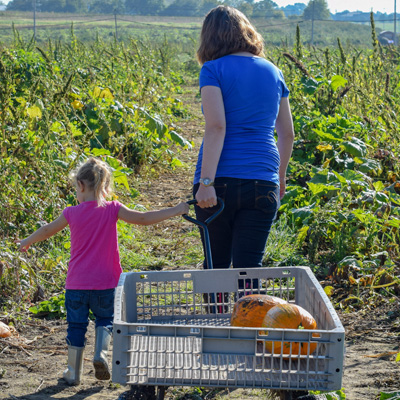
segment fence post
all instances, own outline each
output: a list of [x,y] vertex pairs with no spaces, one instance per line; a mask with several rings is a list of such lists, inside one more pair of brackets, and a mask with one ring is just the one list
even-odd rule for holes
[[398,45],[397,44],[397,40],[396,25],[397,21],[396,10],[396,0],[394,0],[394,46]]
[[33,0],[33,26],[34,34],[33,32],[35,42],[36,40],[36,0]]
[[117,19],[117,14],[115,10],[114,14],[115,24],[115,37],[117,41],[118,39],[118,34]]

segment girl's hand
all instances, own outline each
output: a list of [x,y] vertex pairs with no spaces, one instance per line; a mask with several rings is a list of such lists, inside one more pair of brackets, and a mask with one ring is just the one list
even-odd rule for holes
[[214,206],[218,204],[215,188],[212,186],[207,186],[207,187],[201,184],[200,184],[199,188],[195,196],[197,203],[200,208],[209,208]]
[[22,239],[24,240],[16,240],[15,243],[19,244],[19,250],[22,252],[26,252],[29,248],[31,244],[27,239]]
[[185,202],[181,202],[176,206],[175,207],[177,210],[177,215],[189,214],[189,204]]

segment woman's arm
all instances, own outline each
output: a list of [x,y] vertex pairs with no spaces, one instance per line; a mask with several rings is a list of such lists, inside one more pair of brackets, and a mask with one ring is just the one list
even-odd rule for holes
[[[226,127],[225,112],[221,89],[215,86],[204,86],[201,90],[202,103],[205,120],[205,130],[203,146],[203,154],[201,170],[201,178],[208,178],[214,181],[218,164],[225,139]],[[195,197],[200,207],[202,208],[215,206],[217,203],[217,199],[214,187],[210,186],[206,187],[201,183]]]
[[292,153],[294,138],[294,131],[292,118],[289,100],[287,97],[283,97],[281,100],[279,111],[276,122],[276,130],[278,137],[277,145],[280,156],[280,167],[279,171],[280,189],[280,198],[282,199],[285,193],[286,189],[286,173],[290,158]]
[[66,227],[68,223],[66,219],[62,213],[56,220],[41,227],[33,233],[28,237],[22,240],[18,240],[15,242],[19,243],[20,251],[27,251],[32,244],[45,240],[49,238],[57,233]]
[[118,214],[118,219],[122,220],[128,223],[140,225],[149,225],[157,223],[178,215],[187,214],[189,211],[189,206],[186,202],[182,202],[174,207],[164,209],[156,211],[142,212],[135,211],[130,209],[123,205],[122,204],[120,208]]

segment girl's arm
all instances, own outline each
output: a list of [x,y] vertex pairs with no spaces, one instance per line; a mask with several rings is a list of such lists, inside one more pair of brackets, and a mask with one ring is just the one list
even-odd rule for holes
[[[221,89],[214,86],[204,86],[201,90],[202,103],[205,120],[205,130],[203,146],[203,154],[201,170],[201,178],[208,178],[214,181],[216,172],[224,142],[226,130],[226,126],[225,111]],[[214,186],[205,186],[201,183],[195,197],[198,201],[198,205],[202,208],[215,206],[218,203]]]
[[41,227],[33,233],[28,237],[22,240],[18,240],[15,242],[19,243],[20,251],[26,252],[32,244],[45,240],[49,238],[66,227],[68,223],[66,219],[62,213],[56,220]]
[[289,101],[287,97],[281,99],[279,111],[276,122],[276,130],[278,137],[277,145],[280,156],[280,167],[279,171],[280,189],[280,198],[283,199],[286,189],[286,173],[290,158],[292,153],[294,138],[294,131],[292,118]]
[[123,205],[122,204],[120,208],[118,214],[118,219],[122,220],[128,223],[140,225],[149,225],[157,223],[178,215],[187,214],[189,211],[189,206],[186,202],[182,202],[174,207],[164,209],[156,211],[142,212],[135,211],[130,209]]

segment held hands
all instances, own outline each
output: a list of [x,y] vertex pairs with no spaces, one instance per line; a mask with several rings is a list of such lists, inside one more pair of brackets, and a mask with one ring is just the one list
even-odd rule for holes
[[205,186],[200,184],[199,188],[195,196],[195,197],[197,201],[197,205],[201,208],[208,208],[216,206],[218,203],[216,194],[214,186]]
[[189,204],[185,202],[182,202],[177,205],[178,206],[173,207],[176,209],[177,213],[176,215],[181,215],[190,213],[189,212]]

